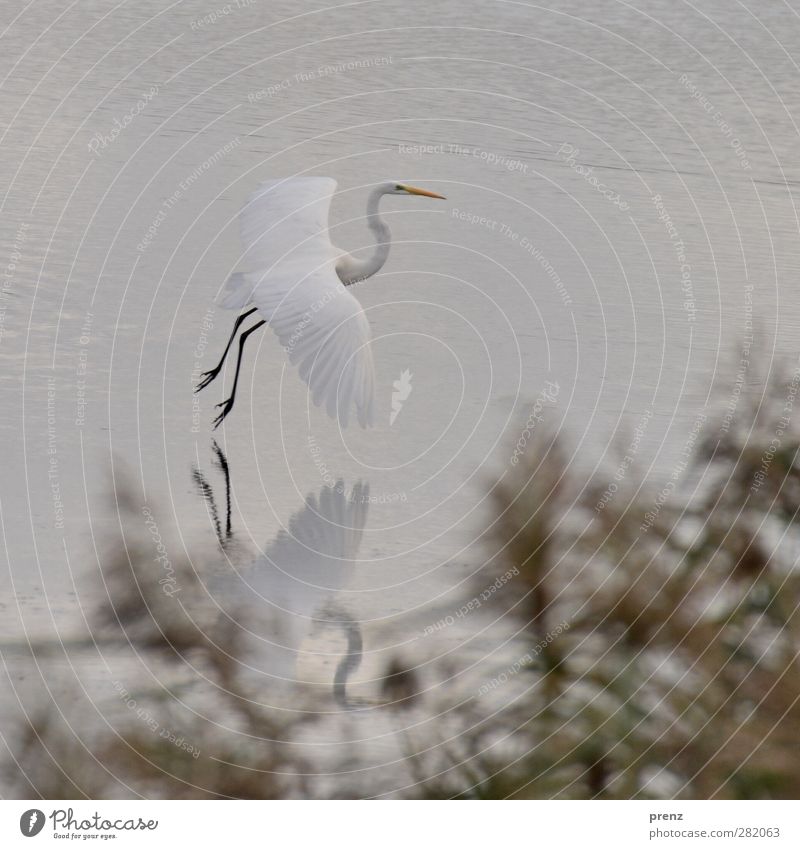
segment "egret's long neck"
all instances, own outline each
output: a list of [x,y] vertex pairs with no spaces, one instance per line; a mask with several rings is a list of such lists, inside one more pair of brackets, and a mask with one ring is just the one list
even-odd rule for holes
[[367,221],[370,229],[374,235],[376,243],[372,253],[363,259],[348,255],[342,258],[336,268],[339,277],[346,286],[363,280],[377,273],[387,260],[389,254],[391,234],[388,226],[379,215],[379,202],[385,191],[382,187],[378,187],[369,194],[367,205]]

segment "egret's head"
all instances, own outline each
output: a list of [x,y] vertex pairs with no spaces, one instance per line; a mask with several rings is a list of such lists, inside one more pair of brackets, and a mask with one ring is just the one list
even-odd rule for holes
[[396,183],[392,182],[385,185],[385,190],[387,194],[406,195],[415,195],[439,199],[446,199],[444,196],[427,190],[400,183]]

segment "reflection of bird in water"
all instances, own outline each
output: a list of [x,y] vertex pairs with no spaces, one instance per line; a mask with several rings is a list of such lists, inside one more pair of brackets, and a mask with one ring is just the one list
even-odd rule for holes
[[340,704],[346,702],[345,690],[347,679],[361,662],[361,635],[359,625],[336,605],[332,606],[332,597],[349,583],[354,569],[354,559],[360,546],[368,508],[368,486],[358,483],[348,497],[342,480],[333,488],[323,487],[318,495],[309,495],[303,508],[292,516],[287,529],[282,530],[243,578],[250,587],[248,624],[261,641],[258,651],[265,650],[270,665],[265,669],[271,676],[290,681],[294,679],[296,662],[301,653],[301,645],[314,625],[340,625],[348,640],[348,650],[336,673],[334,691]]
[[366,216],[377,243],[369,256],[359,259],[333,246],[329,236],[329,205],[337,184],[333,179],[318,177],[293,177],[266,181],[253,193],[240,213],[240,231],[247,258],[254,270],[232,274],[221,306],[231,309],[247,309],[239,315],[218,366],[205,373],[197,392],[216,378],[244,320],[257,311],[261,318],[240,335],[237,363],[230,397],[217,406],[223,409],[215,421],[216,428],[233,408],[245,341],[255,330],[269,322],[293,364],[299,366],[300,377],[308,384],[315,405],[324,404],[328,414],[346,426],[354,404],[362,428],[373,423],[373,366],[369,346],[370,326],[359,301],[344,288],[376,274],[387,260],[391,242],[390,230],[378,212],[383,195],[420,196],[444,199],[442,195],[394,182],[380,184],[368,195]]
[[[244,656],[236,659],[245,667],[269,678],[271,685],[295,681],[297,657],[303,655],[302,644],[310,635],[329,628],[340,630],[347,640],[347,648],[334,674],[333,691],[338,704],[350,707],[346,693],[347,681],[361,664],[363,644],[360,625],[334,597],[351,579],[368,512],[369,486],[358,482],[348,494],[341,479],[334,487],[322,487],[318,495],[313,493],[251,566],[240,573],[238,581],[231,574],[225,578],[218,594],[232,601],[244,637]],[[223,450],[214,442],[216,463],[225,476],[228,523],[223,534],[212,487],[199,469],[192,470],[195,483],[207,502],[214,527],[221,545],[225,547],[233,536],[230,527],[230,472]]]
[[226,456],[216,441],[212,439],[212,449],[215,455],[214,465],[223,473],[225,483],[226,503],[226,517],[224,534],[221,524],[217,507],[212,488],[208,482],[204,474],[197,466],[192,469],[192,477],[198,489],[205,499],[216,535],[223,549],[232,537],[230,472]]

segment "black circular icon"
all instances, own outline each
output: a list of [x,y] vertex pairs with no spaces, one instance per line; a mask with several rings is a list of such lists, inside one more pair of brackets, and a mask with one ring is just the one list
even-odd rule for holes
[[44,826],[45,822],[45,817],[44,812],[38,809],[29,809],[22,814],[20,818],[20,829],[23,835],[30,837],[38,835]]

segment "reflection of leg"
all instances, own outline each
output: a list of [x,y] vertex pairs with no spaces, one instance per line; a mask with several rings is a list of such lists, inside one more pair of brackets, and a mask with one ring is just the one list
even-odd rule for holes
[[220,360],[216,367],[209,371],[205,372],[200,376],[204,378],[196,388],[195,392],[200,391],[213,381],[220,372],[234,339],[243,321],[250,315],[258,309],[253,307],[237,317],[230,337]]
[[233,408],[241,366],[244,347],[248,337],[256,330],[266,323],[264,319],[257,323],[241,334],[239,341],[239,349],[236,368],[232,390],[230,397],[216,406],[224,408],[214,421],[214,430],[218,427]]
[[225,481],[226,503],[226,526],[225,533],[226,539],[230,539],[232,535],[231,518],[231,492],[230,471],[226,455],[215,440],[212,440],[212,446],[217,458],[218,464],[223,473]]
[[216,441],[212,439],[212,448],[216,456],[216,464],[223,473],[225,481],[226,507],[226,524],[224,537],[213,490],[203,472],[196,465],[192,470],[192,478],[200,493],[205,499],[218,541],[223,548],[232,536],[231,507],[231,493],[230,472],[226,456]]
[[193,479],[201,494],[204,498],[207,504],[217,538],[221,545],[224,544],[216,505],[213,490],[198,467],[194,467],[192,473]]

